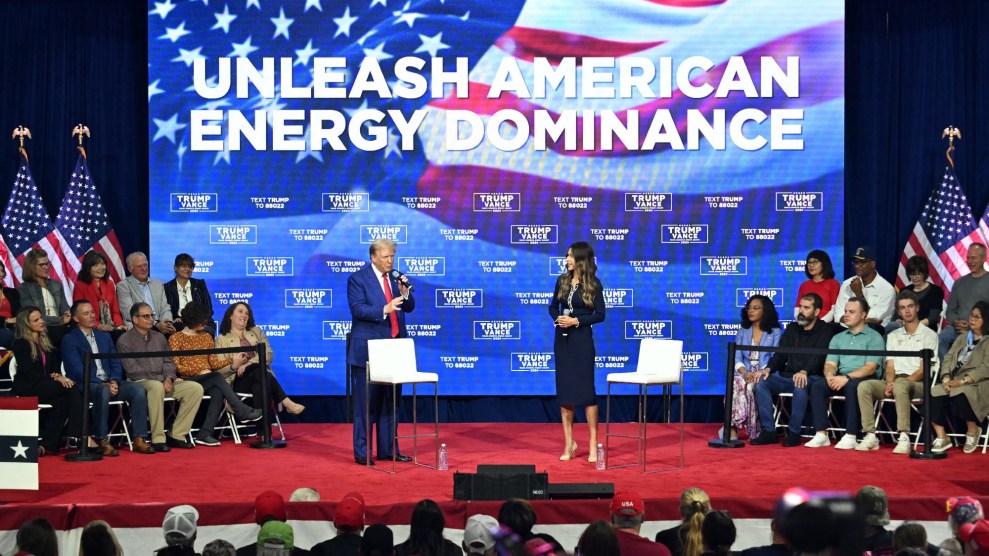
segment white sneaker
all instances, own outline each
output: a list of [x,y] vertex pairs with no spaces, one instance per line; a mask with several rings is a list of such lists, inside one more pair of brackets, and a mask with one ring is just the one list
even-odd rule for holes
[[864,451],[879,450],[879,443],[877,438],[874,433],[867,433],[863,439],[855,448],[858,451]]
[[936,453],[940,453],[944,452],[953,447],[953,443],[949,440],[951,439],[938,437],[932,443],[931,450]]
[[842,450],[848,450],[855,449],[857,444],[857,440],[855,434],[846,433],[841,439],[834,447],[834,448]]
[[967,454],[972,453],[976,450],[978,441],[978,435],[974,436],[970,436],[966,434],[966,438],[965,443],[963,448],[963,452]]
[[908,434],[901,432],[896,446],[893,450],[893,454],[909,454],[911,451],[911,442]]
[[814,436],[811,440],[804,444],[805,447],[811,448],[828,447],[831,443],[829,438],[827,434],[818,432]]

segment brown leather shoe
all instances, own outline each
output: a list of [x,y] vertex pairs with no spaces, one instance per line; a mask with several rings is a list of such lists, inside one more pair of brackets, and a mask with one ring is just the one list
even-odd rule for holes
[[133,440],[133,451],[137,453],[146,454],[151,454],[156,453],[155,449],[141,437],[138,437]]
[[105,457],[115,457],[119,455],[118,451],[109,443],[108,439],[104,439],[100,441],[97,451]]

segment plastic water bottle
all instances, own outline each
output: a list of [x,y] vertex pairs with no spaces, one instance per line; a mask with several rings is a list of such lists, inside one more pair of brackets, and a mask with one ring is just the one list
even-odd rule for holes
[[600,443],[598,443],[597,448],[597,453],[596,470],[605,470],[606,467],[605,462],[605,451],[603,445]]
[[438,470],[443,471],[448,470],[448,454],[446,444],[441,444],[439,453]]

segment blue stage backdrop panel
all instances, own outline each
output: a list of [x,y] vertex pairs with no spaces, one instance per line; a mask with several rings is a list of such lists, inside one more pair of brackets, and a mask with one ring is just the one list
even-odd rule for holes
[[[218,320],[233,301],[248,301],[273,344],[275,369],[288,393],[343,394],[345,338],[350,325],[346,278],[368,259],[368,245],[386,236],[398,242],[397,267],[414,282],[418,308],[408,317],[421,369],[439,372],[444,395],[545,395],[554,392],[553,334],[547,304],[569,243],[584,239],[593,245],[608,307],[606,322],[595,326],[599,390],[607,372],[634,371],[639,337],[684,339],[688,394],[723,392],[726,346],[738,328],[739,308],[753,291],[769,295],[789,320],[809,249],[827,249],[842,276],[844,136],[844,7],[841,1],[614,0],[574,3],[567,0],[480,2],[469,0],[251,0],[222,3],[149,1],[150,225],[153,275],[168,281],[176,253],[190,252],[214,296]],[[445,73],[453,83],[433,85]]]

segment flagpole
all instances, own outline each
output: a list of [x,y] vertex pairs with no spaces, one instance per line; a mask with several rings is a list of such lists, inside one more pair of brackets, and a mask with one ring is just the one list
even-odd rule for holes
[[946,158],[953,171],[955,168],[953,159],[951,155],[955,149],[953,145],[955,138],[961,140],[962,136],[960,131],[957,127],[949,125],[948,127],[943,130],[942,139],[948,136],[949,146],[946,152]]
[[77,148],[80,152],[83,158],[86,159],[87,157],[85,149],[83,143],[83,138],[84,134],[88,139],[90,136],[90,131],[88,127],[80,123],[76,125],[73,129],[71,136],[74,137],[78,136],[78,146]]
[[18,125],[13,131],[12,138],[19,140],[19,151],[24,157],[26,159],[28,158],[27,153],[24,147],[24,140],[26,136],[30,140],[32,137],[29,129],[22,125]]

